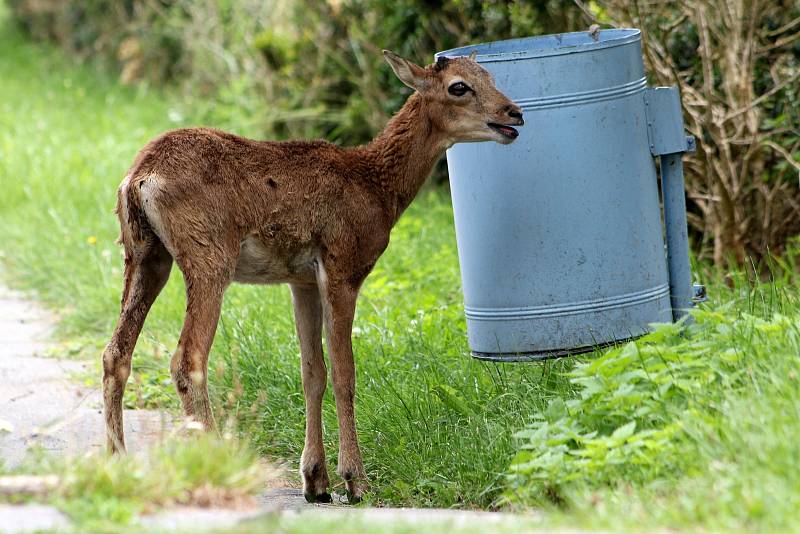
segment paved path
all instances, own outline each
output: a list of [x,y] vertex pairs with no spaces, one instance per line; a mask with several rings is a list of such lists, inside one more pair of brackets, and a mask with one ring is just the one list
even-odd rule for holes
[[[7,467],[14,467],[22,461],[29,447],[38,446],[49,452],[61,454],[72,454],[101,449],[105,444],[101,394],[99,390],[79,386],[74,377],[95,369],[90,363],[41,357],[52,329],[52,320],[46,312],[21,298],[19,294],[0,287],[0,428],[5,428],[6,432],[0,431],[0,456]],[[125,416],[126,435],[133,450],[142,450],[162,432],[166,424],[165,416],[157,411],[139,410],[127,410]]]
[[[67,455],[102,449],[105,445],[101,391],[79,385],[74,375],[96,371],[91,363],[42,357],[52,331],[53,317],[17,293],[0,286],[0,457],[7,467],[19,466],[31,446],[38,446],[53,454]],[[517,521],[521,518],[506,514],[427,509],[352,508],[345,505],[310,505],[305,502],[301,491],[285,480],[279,480],[258,497],[258,508],[246,511],[204,509],[181,507],[141,518],[141,524],[148,529],[192,531],[227,527],[265,515],[277,513],[287,520],[306,521],[307,514],[324,513],[326,517],[344,521],[358,520],[369,523],[402,522],[427,524],[445,523],[455,526],[475,526],[475,520],[489,528],[501,522]],[[69,527],[69,519],[53,507],[32,504],[24,505],[0,504],[0,533],[16,533]],[[169,427],[169,416],[154,410],[126,410],[124,415],[126,439],[131,450],[143,451]]]
[[[104,449],[105,441],[101,391],[81,386],[75,379],[76,375],[97,371],[93,363],[42,357],[53,329],[53,318],[46,312],[17,293],[0,286],[0,458],[6,467],[12,468],[21,465],[30,447],[37,447],[55,455],[75,455]],[[267,489],[260,499],[260,509],[247,511],[209,510],[186,508],[165,511],[147,519],[147,524],[168,530],[190,528],[200,525],[209,528],[230,525],[272,509],[298,509],[305,504],[301,491],[290,488]],[[66,516],[49,506],[0,504],[0,532],[31,532],[70,525]],[[170,427],[170,416],[156,410],[126,410],[124,415],[126,439],[131,450],[144,451]]]

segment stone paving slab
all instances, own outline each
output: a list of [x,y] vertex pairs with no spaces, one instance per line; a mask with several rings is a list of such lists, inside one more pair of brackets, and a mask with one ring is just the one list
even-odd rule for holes
[[139,524],[148,531],[152,530],[174,532],[199,532],[229,528],[244,522],[263,516],[264,512],[259,509],[245,511],[237,510],[200,508],[196,507],[178,507],[166,510],[140,518]]
[[[101,391],[75,383],[72,376],[96,371],[93,363],[43,357],[53,331],[53,317],[19,293],[0,286],[0,459],[6,467],[12,468],[21,465],[31,447],[38,447],[51,454],[72,456],[105,449],[105,438]],[[257,508],[250,510],[224,510],[180,507],[142,518],[143,523],[164,530],[193,530],[202,525],[206,529],[232,525],[265,512],[287,509],[297,510],[307,506],[301,490],[287,486],[287,481],[282,479],[276,482],[282,486],[269,488],[257,498]],[[34,504],[0,506],[0,533],[32,532],[70,525],[68,518],[53,507]],[[131,452],[140,453],[162,437],[174,426],[172,416],[156,410],[124,410],[126,443]]]
[[67,529],[71,524],[68,517],[53,507],[49,506],[34,504],[18,505],[0,504],[0,533],[7,534],[14,534],[62,529]]
[[[99,389],[90,389],[75,383],[71,377],[88,371],[95,372],[92,363],[39,357],[48,346],[47,338],[52,334],[52,319],[46,312],[5,288],[0,288],[0,429],[0,456],[7,467],[15,467],[23,460],[29,448],[36,446],[50,453],[74,455],[105,448],[105,436],[102,412],[102,396]],[[161,412],[152,410],[125,410],[126,437],[132,450],[144,450],[170,426],[171,419]]]

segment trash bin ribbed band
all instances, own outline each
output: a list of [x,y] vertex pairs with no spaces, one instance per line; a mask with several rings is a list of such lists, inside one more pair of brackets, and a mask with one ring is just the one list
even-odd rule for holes
[[559,95],[544,97],[520,99],[514,101],[525,110],[554,108],[564,106],[569,106],[603,101],[635,94],[643,91],[646,87],[646,78],[643,77],[637,80],[620,85],[604,88],[598,90]]
[[466,317],[470,319],[489,320],[506,320],[529,319],[539,317],[553,317],[603,311],[618,308],[622,308],[655,300],[669,295],[669,284],[664,284],[646,290],[629,293],[608,298],[575,302],[564,305],[537,306],[531,307],[494,309],[465,307]]

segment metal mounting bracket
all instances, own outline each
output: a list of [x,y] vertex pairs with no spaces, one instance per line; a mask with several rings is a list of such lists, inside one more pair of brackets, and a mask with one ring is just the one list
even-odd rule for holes
[[677,87],[658,87],[656,88],[646,88],[644,92],[645,109],[647,120],[647,128],[650,151],[653,156],[658,156],[677,153],[695,152],[696,148],[694,137],[685,135],[683,126],[680,97]]

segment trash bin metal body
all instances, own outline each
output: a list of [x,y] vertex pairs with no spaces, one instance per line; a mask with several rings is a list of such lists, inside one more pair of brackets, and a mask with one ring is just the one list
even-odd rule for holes
[[494,75],[497,87],[523,108],[525,124],[514,144],[479,143],[454,145],[447,153],[470,347],[477,357],[508,360],[537,358],[634,337],[647,332],[650,323],[672,321],[669,280],[661,219],[656,170],[648,139],[648,115],[645,104],[646,85],[639,30],[608,30],[599,32],[598,41],[584,33],[529,38],[466,47],[438,54],[457,57],[477,50],[477,61]]

